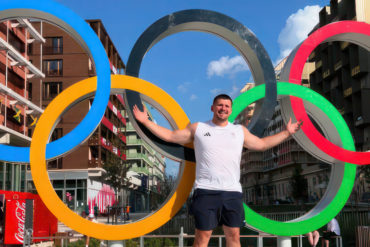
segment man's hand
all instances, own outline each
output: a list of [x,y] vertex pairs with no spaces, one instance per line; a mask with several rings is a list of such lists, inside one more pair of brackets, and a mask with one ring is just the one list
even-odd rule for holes
[[300,128],[303,123],[303,121],[301,120],[297,121],[299,122],[292,123],[291,118],[290,119],[286,127],[286,128],[290,135],[295,134],[299,129],[300,131]]
[[133,109],[133,113],[136,119],[141,123],[143,123],[148,120],[148,114],[145,106],[143,104],[144,111],[140,111],[140,110],[137,105],[134,105]]

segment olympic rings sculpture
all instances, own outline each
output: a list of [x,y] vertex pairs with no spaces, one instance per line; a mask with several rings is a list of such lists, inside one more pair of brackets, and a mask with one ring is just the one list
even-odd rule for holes
[[[98,125],[104,113],[108,101],[111,79],[112,81],[112,93],[120,93],[126,89],[140,93],[127,92],[126,102],[128,106],[135,104],[141,105],[139,95],[157,107],[170,121],[176,128],[185,128],[189,121],[182,109],[168,94],[154,85],[141,79],[129,76],[118,75],[109,77],[109,64],[99,40],[85,22],[63,6],[47,0],[30,0],[26,2],[15,2],[7,0],[0,7],[0,16],[2,20],[19,17],[39,18],[53,23],[63,28],[83,46],[94,60],[97,71],[97,77],[86,79],[76,83],[59,94],[47,107],[37,123],[32,140],[30,149],[0,146],[0,160],[12,162],[30,162],[32,175],[38,193],[51,212],[61,221],[78,232],[101,239],[113,240],[134,238],[155,230],[173,217],[186,200],[191,190],[195,175],[195,165],[188,149],[168,144],[161,145],[154,140],[151,144],[163,153],[182,160],[181,178],[175,191],[156,212],[136,222],[124,225],[107,225],[88,221],[72,211],[59,199],[50,182],[46,169],[46,160],[63,154],[71,150],[89,136]],[[370,159],[366,154],[355,152],[352,138],[347,126],[334,107],[319,95],[299,85],[304,63],[312,50],[323,41],[337,40],[354,42],[369,50],[370,44],[370,24],[348,21],[333,23],[319,29],[312,34],[292,53],[283,72],[282,79],[287,74],[289,83],[277,83],[271,76],[271,62],[259,41],[249,30],[234,20],[221,14],[204,10],[189,10],[177,12],[161,19],[148,28],[139,39],[137,44],[145,44],[143,48],[134,48],[127,65],[128,73],[137,77],[143,55],[151,47],[165,37],[173,33],[186,30],[203,31],[213,33],[227,40],[237,48],[250,65],[253,76],[259,78],[256,89],[245,92],[234,101],[232,120],[247,105],[266,96],[267,100],[260,106],[263,110],[265,104],[271,107],[276,99],[276,95],[291,95],[287,105],[287,98],[282,98],[282,105],[284,119],[292,115],[307,122],[306,110],[319,125],[328,139],[327,143],[334,142],[337,147],[329,151],[317,143],[315,132],[309,127],[302,131],[309,137],[309,141],[304,141],[303,133],[294,137],[309,152],[319,158],[334,164],[329,185],[323,198],[312,210],[300,218],[287,222],[279,222],[267,219],[245,206],[247,224],[258,230],[274,234],[287,236],[306,233],[324,225],[340,211],[349,197],[355,179],[356,165],[343,162],[349,161],[356,164],[369,164]],[[91,97],[96,90],[94,102],[87,115],[79,125],[59,142],[47,143],[55,124],[65,111],[81,100]],[[272,115],[270,111],[267,115],[259,114],[268,120],[261,121],[256,117],[254,123],[265,125]],[[348,152],[355,157],[361,156],[361,161],[336,154],[338,149],[343,153]],[[147,140],[152,140],[146,132],[139,127],[139,133]],[[132,117],[131,108],[128,109],[130,120],[136,122]],[[305,109],[302,108],[302,103],[297,97],[305,100]],[[215,21],[209,16],[220,18],[220,22]],[[254,133],[259,134],[261,130],[257,126]],[[165,23],[164,28],[156,28],[161,23]],[[19,152],[23,152],[24,156],[20,159]],[[68,144],[61,141],[69,139]],[[244,33],[233,34],[242,30]]]

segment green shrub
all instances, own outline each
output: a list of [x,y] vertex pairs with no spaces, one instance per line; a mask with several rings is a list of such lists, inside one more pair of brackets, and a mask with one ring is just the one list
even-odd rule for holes
[[[86,243],[85,245],[85,240],[80,239],[80,240],[73,242],[68,244],[68,247],[85,247]],[[90,240],[89,247],[100,247],[100,240],[94,239],[96,238],[91,238]]]

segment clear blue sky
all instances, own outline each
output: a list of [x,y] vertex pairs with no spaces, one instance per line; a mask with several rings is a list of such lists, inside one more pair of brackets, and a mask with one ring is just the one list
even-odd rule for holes
[[[220,12],[237,20],[253,31],[267,51],[274,65],[301,41],[306,38],[307,34],[318,21],[318,13],[322,7],[329,4],[329,0],[285,0],[281,1],[269,0],[260,1],[244,0],[143,0],[134,1],[120,0],[57,0],[71,9],[84,19],[101,19],[123,60],[126,64],[131,49],[142,32],[158,19],[173,12],[188,9],[206,9]],[[165,90],[183,107],[191,122],[204,121],[211,118],[210,106],[214,96],[219,93],[226,93],[235,98],[245,83],[253,80],[246,64],[239,56],[237,50],[223,40],[210,34],[195,32],[185,32],[170,36],[156,44],[146,55],[141,67],[140,77],[157,85]],[[165,172],[176,176],[179,166],[170,161]],[[163,124],[164,120],[158,119],[159,123]]]
[[[325,5],[329,5],[329,0],[291,0],[281,1],[267,0],[263,1],[239,0],[228,1],[224,0],[141,0],[137,1],[117,0],[57,0],[71,9],[84,19],[101,19],[106,29],[119,52],[122,59],[126,63],[131,50],[137,39],[145,29],[158,19],[173,12],[186,9],[206,9],[220,12],[237,20],[253,31],[265,48],[274,64],[308,34],[307,33],[318,20],[318,11]],[[225,41],[209,34],[194,32],[184,32],[169,37],[156,44],[145,57],[140,72],[140,77],[161,87],[169,93],[183,108],[190,118],[191,122],[208,120],[211,116],[210,107],[212,99],[216,93],[228,93],[234,98],[246,82],[252,81],[251,74],[235,49]]]

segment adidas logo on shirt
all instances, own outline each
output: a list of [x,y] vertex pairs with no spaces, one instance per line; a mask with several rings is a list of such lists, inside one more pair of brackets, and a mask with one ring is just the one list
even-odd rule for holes
[[211,136],[211,135],[208,131],[205,135],[204,133],[204,136]]

